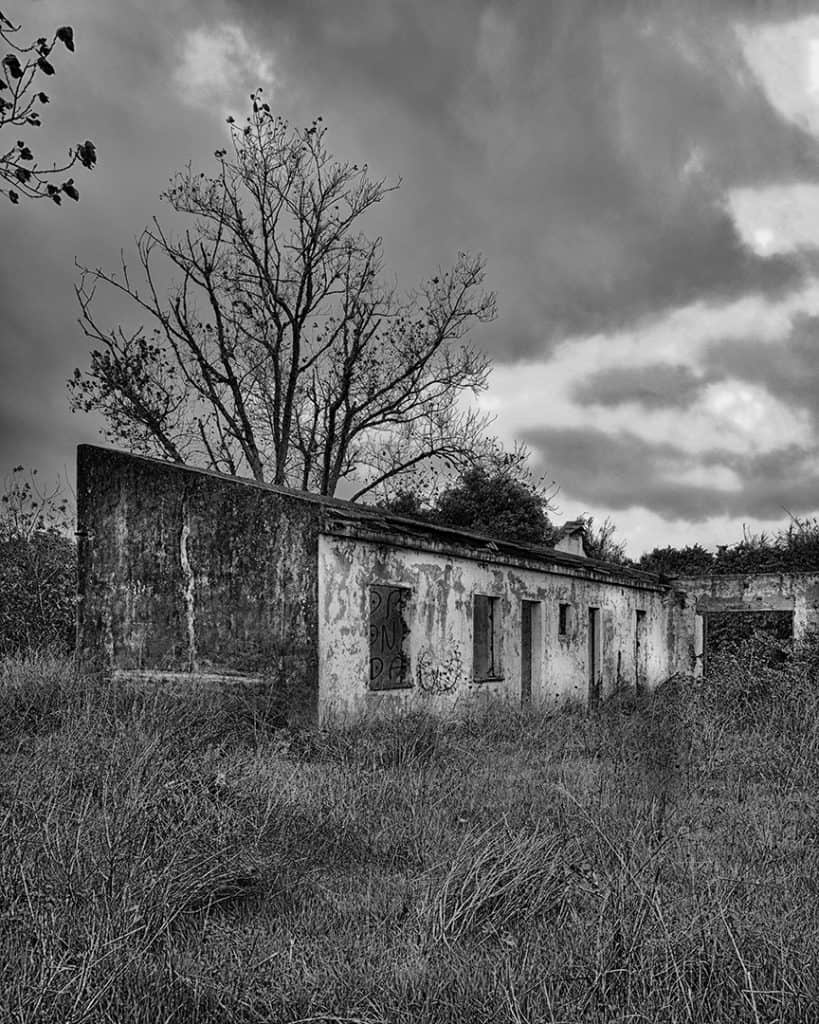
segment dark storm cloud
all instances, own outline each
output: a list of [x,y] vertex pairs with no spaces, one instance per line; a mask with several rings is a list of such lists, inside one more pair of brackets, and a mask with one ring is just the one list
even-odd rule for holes
[[[527,0],[510,6],[463,0],[444,5],[430,2],[266,3],[236,0],[235,9],[253,18],[261,37],[269,39],[284,76],[323,109],[329,100],[345,135],[350,127],[365,150],[373,149],[424,201],[416,214],[430,250],[447,256],[461,223],[471,221],[467,241],[488,252],[492,280],[499,290],[501,318],[486,338],[497,359],[512,359],[544,351],[544,341],[567,334],[611,330],[692,301],[728,299],[754,290],[774,295],[799,282],[806,265],[788,256],[762,257],[745,248],[723,203],[728,188],[817,179],[817,140],[775,111],[743,57],[733,18],[749,23],[785,16],[785,5],[721,3],[655,4]],[[385,144],[384,129],[399,128]]]
[[702,379],[685,365],[648,364],[640,367],[616,367],[597,372],[577,383],[573,390],[573,397],[580,404],[593,404],[608,407],[616,407],[628,402],[635,402],[646,408],[686,408],[694,402],[702,388]]
[[724,339],[710,343],[705,349],[700,372],[696,373],[687,366],[662,363],[610,368],[593,373],[575,384],[571,396],[580,404],[615,408],[627,403],[635,403],[647,409],[675,408],[684,409],[692,405],[708,385],[726,381],[740,381],[760,387],[791,409],[807,410],[819,426],[819,317],[802,315],[796,317],[789,335],[783,340],[774,342],[745,338]]
[[[354,161],[368,160],[375,174],[403,175],[403,189],[374,212],[372,230],[385,236],[387,264],[408,287],[463,248],[486,252],[491,286],[498,289],[501,318],[478,336],[497,361],[547,357],[551,343],[569,334],[613,331],[691,301],[715,302],[755,291],[776,295],[798,281],[805,265],[786,255],[763,259],[741,244],[724,199],[733,187],[817,180],[817,141],[774,109],[742,54],[735,28],[814,12],[814,5],[726,0],[639,3],[622,0],[535,0],[490,4],[483,0],[418,0],[175,0],[160,11],[149,0],[41,1],[31,9],[49,25],[71,22],[77,33],[77,54],[60,62],[42,140],[55,160],[72,141],[92,137],[101,157],[93,175],[77,175],[83,198],[78,206],[0,208],[0,459],[5,467],[22,461],[59,472],[78,440],[95,438],[97,423],[68,414],[64,382],[75,366],[87,366],[89,346],[76,325],[74,260],[111,269],[152,215],[163,213],[158,196],[171,173],[191,159],[196,168],[211,169],[213,150],[225,142],[220,101],[189,102],[177,78],[187,33],[234,21],[270,59],[277,83],[268,93],[275,110],[297,124],[323,113],[333,151]],[[692,518],[723,495],[674,482],[698,461],[670,446],[553,431],[543,434],[544,460],[567,494],[593,493],[600,504],[645,504]],[[781,363],[760,347],[722,345],[708,356],[703,381],[731,376],[760,382],[784,399],[807,405],[812,380],[807,332]],[[626,393],[649,405],[688,396],[695,382],[647,368],[639,380],[587,381],[584,400],[613,404]],[[713,468],[736,466],[752,502],[762,508],[774,493],[764,477],[779,468],[720,455]],[[798,449],[782,460],[801,487],[815,485]],[[749,515],[743,494],[731,506]],[[29,18],[29,6],[12,0],[12,6]]]
[[795,320],[791,333],[783,343],[772,343],[743,339],[724,340],[710,345],[705,354],[704,370],[710,379],[733,378],[764,387],[769,393],[791,408],[796,407],[809,411],[819,427],[819,317],[801,316]]
[[[629,432],[611,433],[591,428],[540,428],[526,432],[524,437],[550,475],[561,482],[561,488],[575,500],[619,510],[641,506],[665,518],[699,522],[715,516],[781,518],[784,508],[798,513],[815,509],[819,485],[814,453],[792,444],[765,453],[746,455],[715,448],[694,455],[673,444],[649,442]],[[684,474],[703,467],[716,472],[726,469],[738,474],[740,488],[731,491],[721,487],[690,484],[681,479]]]

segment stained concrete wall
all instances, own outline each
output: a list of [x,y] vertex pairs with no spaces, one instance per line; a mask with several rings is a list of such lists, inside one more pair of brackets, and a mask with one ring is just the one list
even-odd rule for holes
[[160,461],[136,457],[85,444],[78,449],[78,521],[80,573],[78,627],[79,649],[103,660],[109,669],[176,672],[257,674],[293,713],[315,714],[318,688],[316,636],[318,632],[317,559],[320,508],[287,493]]
[[675,587],[685,592],[686,613],[680,619],[681,643],[691,646],[694,674],[701,674],[703,665],[703,645],[707,630],[703,624],[709,612],[793,611],[794,638],[801,639],[808,633],[819,633],[819,573],[760,573],[756,574],[734,574],[682,577],[675,581]]
[[[397,536],[392,543],[377,543],[346,535],[323,535],[319,542],[319,712],[323,719],[415,706],[445,711],[461,702],[491,695],[521,700],[521,607],[524,600],[537,601],[533,642],[532,700],[540,702],[572,697],[585,701],[588,693],[588,608],[601,609],[600,674],[603,697],[620,685],[634,685],[637,674],[635,639],[636,611],[645,611],[643,647],[643,686],[654,687],[677,669],[679,599],[665,588],[596,577],[594,567],[545,566],[485,553],[479,558],[460,557],[433,543],[420,550],[417,539],[407,548]],[[404,612],[407,627],[408,687],[373,693],[369,687],[369,588],[375,584],[408,588],[410,596]],[[502,619],[501,660],[503,679],[480,682],[473,680],[473,595],[498,597]],[[560,603],[571,605],[568,636],[558,636]]]
[[[585,701],[589,692],[589,608],[599,608],[599,680],[601,697],[622,686],[653,687],[674,672],[690,670],[686,599],[648,575],[565,553],[537,551],[448,528],[404,520],[373,509],[86,445],[78,449],[78,518],[80,578],[79,649],[118,674],[168,678],[179,685],[240,674],[266,688],[288,713],[329,716],[420,704],[438,711],[491,694],[520,700],[522,679],[522,601],[533,601],[531,697],[534,702],[574,697]],[[401,662],[403,688],[374,692],[370,685],[370,588],[380,583],[408,589],[406,660]],[[497,599],[501,669],[491,681],[473,679],[473,604],[476,593]],[[638,612],[644,613],[640,668],[635,635]],[[559,631],[561,604],[569,606],[565,635]]]

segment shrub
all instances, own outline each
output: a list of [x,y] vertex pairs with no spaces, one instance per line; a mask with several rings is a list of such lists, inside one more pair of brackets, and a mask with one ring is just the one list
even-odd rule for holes
[[70,520],[67,502],[59,497],[59,485],[50,492],[44,492],[37,487],[34,470],[27,479],[21,478],[22,467],[17,467],[0,501],[0,595],[0,655],[55,645],[68,650],[74,645],[77,578],[76,544],[67,536]]

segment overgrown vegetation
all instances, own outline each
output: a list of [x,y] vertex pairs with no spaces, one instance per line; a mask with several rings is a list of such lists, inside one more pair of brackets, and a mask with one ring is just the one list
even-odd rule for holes
[[721,545],[714,554],[697,544],[678,549],[672,547],[656,548],[642,556],[637,564],[639,568],[668,575],[689,575],[774,572],[819,572],[819,522],[817,518],[792,516],[788,524],[772,534],[765,533],[755,534],[746,529],[742,540],[733,545]]
[[16,467],[0,498],[0,655],[55,645],[68,649],[74,645],[77,578],[76,546],[70,532],[72,515],[58,485],[48,491],[38,485],[36,470],[26,476],[23,467]]
[[799,649],[776,671],[746,643],[713,659],[711,679],[670,685],[644,702],[616,700],[591,717],[578,709],[527,711],[492,703],[447,722],[419,714],[325,731],[283,732],[274,728],[264,698],[123,692],[51,656],[4,661],[0,675],[0,1019],[26,1022],[287,1021],[808,1021],[819,1006],[819,860],[816,764],[819,757],[819,658],[815,649]]

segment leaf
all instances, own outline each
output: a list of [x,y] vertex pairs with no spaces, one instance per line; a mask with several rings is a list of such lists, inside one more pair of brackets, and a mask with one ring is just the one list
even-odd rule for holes
[[24,145],[25,146],[20,147],[19,155],[19,159],[29,161],[33,160],[33,154],[29,147]]
[[27,168],[21,167],[17,167],[15,170],[15,175],[18,180],[24,183],[28,181],[31,177],[31,172]]
[[38,57],[37,66],[47,75],[53,75],[55,72],[54,68],[48,60],[44,56]]
[[3,59],[2,63],[6,68],[11,77],[17,79],[22,78],[23,72],[16,54],[8,54]]
[[8,193],[9,198],[12,203],[18,204],[19,200],[18,194],[15,191],[11,190]]
[[75,201],[79,201],[79,193],[73,183],[73,178],[63,184],[62,187],[63,192]]
[[57,29],[55,35],[66,47],[69,51],[74,52],[75,48],[74,43],[74,35],[72,27],[68,26],[62,26]]
[[76,153],[78,159],[83,166],[90,169],[95,164],[97,159],[95,146],[90,140],[86,140],[85,143],[78,145]]
[[40,103],[45,104],[49,102],[49,98],[47,94],[43,92],[39,92],[36,97],[39,99]]

